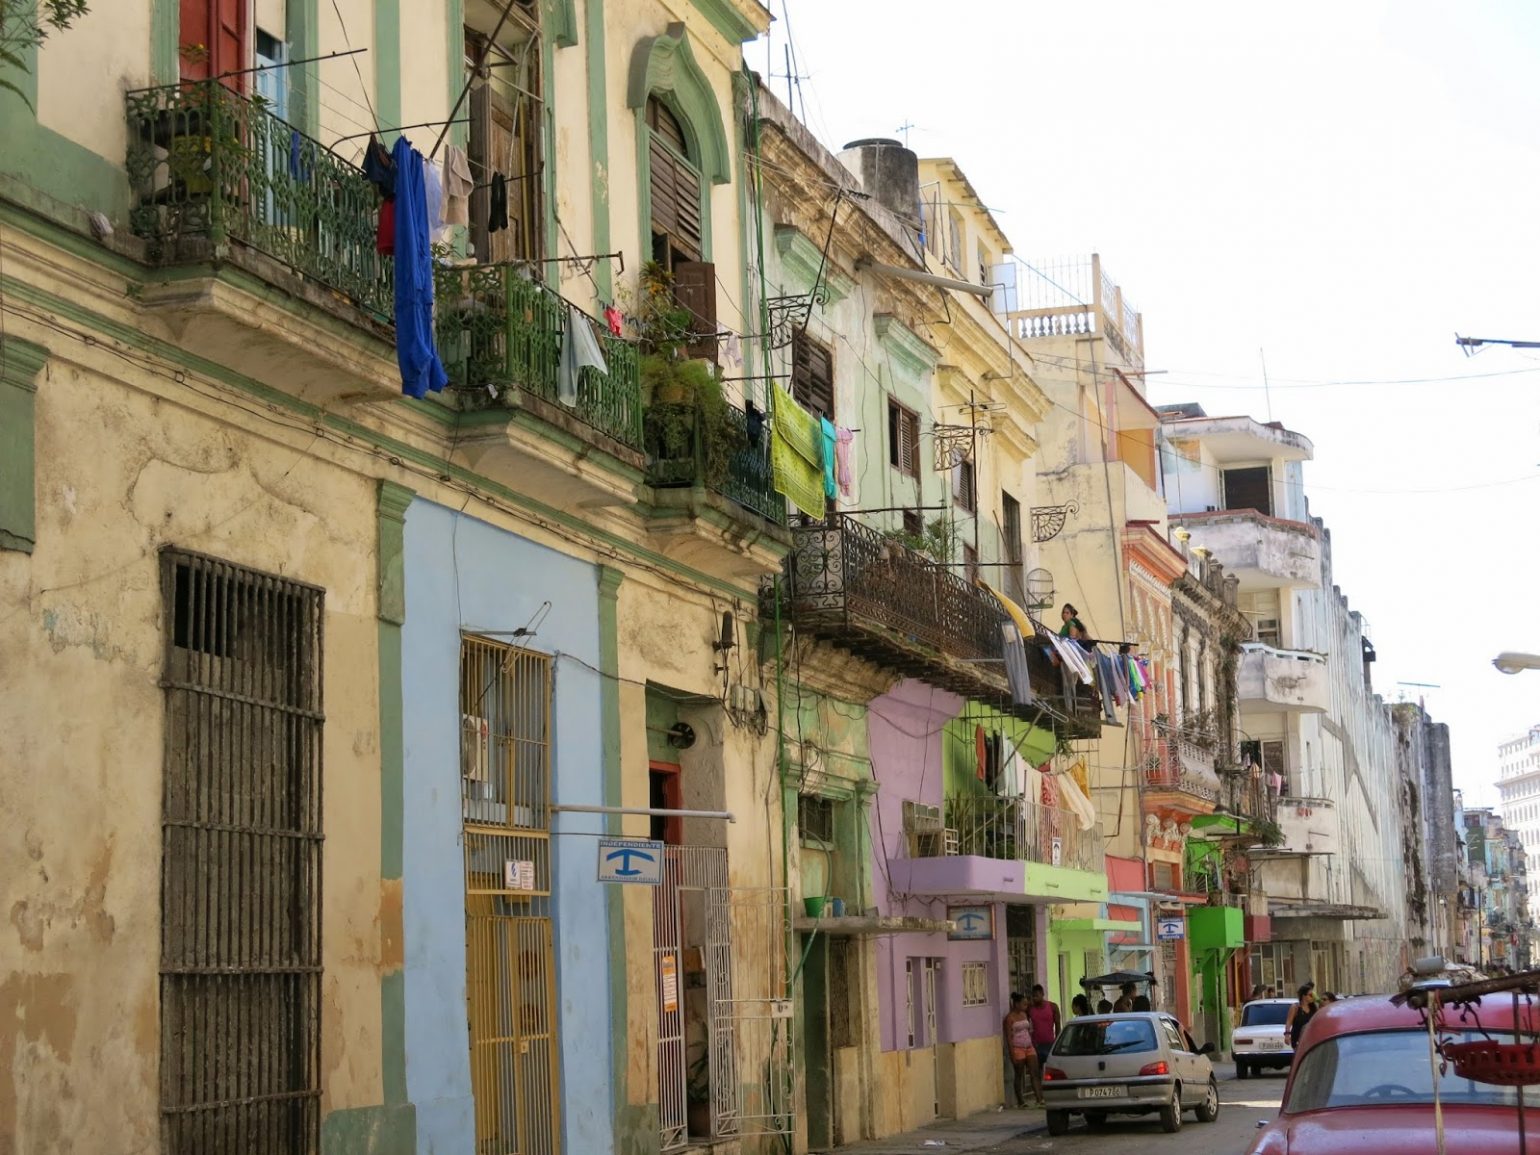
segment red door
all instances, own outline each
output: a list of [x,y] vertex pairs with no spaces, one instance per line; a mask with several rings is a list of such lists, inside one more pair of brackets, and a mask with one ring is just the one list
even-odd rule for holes
[[[181,76],[183,80],[204,80],[248,67],[247,0],[181,0],[181,19],[179,43]],[[234,89],[243,89],[245,77],[231,77],[227,83]]]

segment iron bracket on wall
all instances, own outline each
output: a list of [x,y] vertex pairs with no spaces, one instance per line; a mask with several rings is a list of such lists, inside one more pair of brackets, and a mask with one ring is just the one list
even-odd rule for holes
[[1078,513],[1079,508],[1076,502],[1070,502],[1056,506],[1033,507],[1030,512],[1033,543],[1041,543],[1051,540],[1061,532],[1068,517]]

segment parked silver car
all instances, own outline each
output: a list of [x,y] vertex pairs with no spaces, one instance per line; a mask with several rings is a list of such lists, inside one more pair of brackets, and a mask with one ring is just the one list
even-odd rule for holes
[[1211,1045],[1198,1048],[1174,1017],[1160,1013],[1125,1013],[1082,1017],[1069,1021],[1053,1044],[1043,1072],[1049,1134],[1064,1135],[1072,1114],[1083,1114],[1089,1128],[1100,1129],[1111,1114],[1158,1114],[1164,1131],[1179,1131],[1184,1110],[1193,1110],[1199,1122],[1215,1122],[1219,1113],[1218,1085],[1208,1055]]

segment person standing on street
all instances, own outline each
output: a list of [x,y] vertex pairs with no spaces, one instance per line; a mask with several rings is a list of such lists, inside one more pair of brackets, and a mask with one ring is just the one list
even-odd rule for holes
[[1045,1106],[1041,1072],[1061,1026],[1061,1013],[1056,1003],[1046,1000],[1044,988],[1040,983],[1032,986],[1030,1002],[1027,1011],[1029,1017],[1031,1038],[1036,1054],[1036,1061],[1032,1067],[1033,1085],[1038,1105]]
[[1029,1080],[1035,1088],[1039,1083],[1035,1053],[1032,1042],[1031,1024],[1027,1009],[1026,999],[1018,992],[1011,992],[1010,1010],[1003,1022],[1003,1032],[1014,1073],[1014,1092],[1017,1108],[1027,1107],[1026,1092]]
[[1313,983],[1308,983],[1299,988],[1297,1002],[1289,1010],[1285,1025],[1292,1047],[1297,1049],[1304,1029],[1318,1009]]

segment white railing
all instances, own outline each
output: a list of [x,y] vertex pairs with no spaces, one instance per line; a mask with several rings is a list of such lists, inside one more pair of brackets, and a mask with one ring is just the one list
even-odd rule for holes
[[1067,810],[1043,806],[1021,797],[1007,798],[984,794],[963,794],[947,798],[945,807],[948,844],[956,846],[956,853],[1003,860],[1022,860],[1041,864],[1097,872],[1105,869],[1102,837],[1099,829],[1082,830],[1074,814]]

